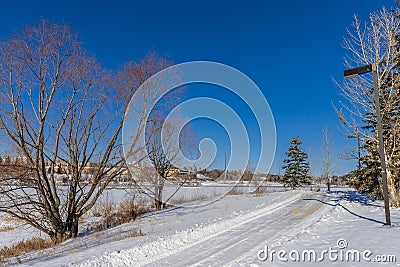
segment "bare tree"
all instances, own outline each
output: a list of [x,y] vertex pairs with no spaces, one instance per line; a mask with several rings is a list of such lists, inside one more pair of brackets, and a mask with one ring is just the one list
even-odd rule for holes
[[[154,205],[157,210],[165,208],[166,204],[170,201],[182,186],[191,178],[190,175],[180,175],[181,169],[176,165],[181,165],[181,161],[184,156],[182,152],[187,152],[186,154],[193,152],[193,134],[188,126],[181,129],[177,126],[181,125],[175,120],[165,120],[165,117],[161,110],[156,110],[149,118],[149,122],[147,126],[147,150],[149,159],[152,165],[152,173],[146,172],[146,179],[151,186],[150,191],[154,201]],[[163,192],[166,185],[174,189],[167,197],[163,196]],[[180,135],[177,145],[171,137],[177,133]],[[185,166],[189,168],[193,166]]]
[[[161,140],[161,130],[165,131],[167,136],[178,130],[171,122],[164,124],[165,116],[180,100],[183,89],[181,87],[174,90],[169,90],[169,86],[179,80],[179,75],[176,71],[169,68],[173,63],[165,58],[160,57],[156,52],[152,52],[138,63],[131,62],[126,64],[123,69],[117,76],[116,80],[119,87],[128,88],[128,90],[122,90],[123,95],[122,98],[127,98],[124,94],[132,88],[141,87],[135,94],[135,99],[128,104],[127,117],[131,116],[140,118],[138,125],[141,129],[136,129],[136,132],[143,133],[144,144],[136,145],[139,135],[135,135],[123,141],[128,143],[132,143],[130,152],[127,156],[127,163],[131,171],[136,183],[140,185],[145,192],[153,197],[155,201],[155,207],[160,210],[164,203],[162,194],[164,187],[164,180],[170,176],[171,171],[174,167],[171,162],[177,159],[180,146],[176,149],[171,142]],[[164,95],[167,90],[168,94]]]
[[[113,76],[102,69],[98,62],[82,48],[75,34],[71,32],[68,26],[54,24],[43,20],[39,25],[27,28],[0,46],[0,97],[1,101],[0,114],[0,128],[10,141],[16,145],[25,162],[24,166],[30,175],[19,176],[11,175],[4,177],[0,189],[0,210],[24,221],[47,234],[57,243],[78,234],[79,218],[94,205],[112,179],[126,172],[125,158],[122,152],[120,139],[124,118],[124,112],[130,98],[142,81],[149,76],[147,70],[156,71],[153,67],[158,63],[141,67],[139,63],[130,68],[125,68]],[[66,186],[61,186],[56,171],[60,167],[67,173],[68,177]],[[144,107],[138,107],[142,122],[147,118]],[[150,56],[146,58],[147,62],[155,61],[156,57]],[[91,169],[90,175],[85,175],[87,168]],[[145,127],[145,122],[138,127]],[[134,130],[132,136],[137,134]]]
[[[379,95],[381,104],[382,122],[384,130],[384,139],[385,155],[388,167],[388,183],[391,205],[400,206],[399,158],[400,132],[399,100],[400,90],[399,66],[400,50],[399,37],[400,30],[399,9],[389,10],[384,8],[380,11],[371,13],[368,23],[363,24],[356,16],[352,28],[348,30],[342,46],[349,51],[345,58],[345,67],[350,68],[374,63],[378,65]],[[362,148],[371,153],[371,157],[377,158],[374,151],[378,151],[375,108],[373,90],[373,83],[370,75],[361,75],[344,81],[342,85],[338,83],[343,95],[348,101],[338,108],[339,118],[350,129],[349,136],[357,136],[362,144]],[[374,166],[377,164],[369,164]]]
[[328,130],[328,128],[324,128],[322,131],[322,141],[323,141],[321,149],[321,154],[322,164],[321,166],[322,176],[326,181],[326,182],[328,193],[331,189],[332,162],[331,153],[331,145],[332,147],[331,139],[331,135]]

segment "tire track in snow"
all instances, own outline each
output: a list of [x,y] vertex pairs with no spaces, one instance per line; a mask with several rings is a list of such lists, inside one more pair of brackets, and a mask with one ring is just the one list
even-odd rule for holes
[[239,227],[250,223],[253,221],[276,212],[289,205],[299,200],[306,195],[301,192],[283,201],[262,208],[258,210],[253,211],[231,218],[202,227],[181,232],[164,238],[158,241],[151,242],[128,250],[108,253],[96,259],[78,264],[80,266],[141,266],[153,263],[158,266],[163,266],[156,262],[170,256],[177,255],[182,252],[189,249],[208,242],[230,231],[234,231]]
[[[307,228],[314,223],[324,214],[334,209],[332,206],[324,205],[320,202],[316,202],[312,203],[311,201],[301,209],[300,208],[300,212],[295,212],[287,217],[284,217],[285,220],[296,221],[298,223],[290,224],[286,225],[276,232],[271,236],[265,240],[254,246],[254,248],[249,251],[242,254],[238,257],[228,263],[223,264],[226,266],[248,266],[250,262],[258,261],[257,256],[258,251],[264,248],[265,245],[270,245],[277,242],[280,244],[284,241],[292,238],[300,233],[305,228]],[[274,224],[279,226],[279,223]],[[311,217],[312,214],[315,217]]]
[[282,207],[288,210],[284,212],[279,210],[280,213],[272,218],[266,214],[260,217],[254,218],[244,225],[238,225],[229,230],[222,233],[216,237],[203,243],[202,246],[197,245],[197,249],[187,250],[181,255],[177,254],[159,261],[149,264],[149,266],[167,266],[172,264],[175,266],[233,266],[242,265],[239,263],[248,258],[252,258],[256,260],[257,251],[262,248],[266,244],[278,238],[287,231],[300,224],[304,223],[305,219],[317,212],[322,206],[321,202],[307,201],[299,199]]

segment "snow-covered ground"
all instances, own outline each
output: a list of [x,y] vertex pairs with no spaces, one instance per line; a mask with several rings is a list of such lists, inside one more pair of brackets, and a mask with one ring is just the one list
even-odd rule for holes
[[[317,266],[322,264],[352,266],[400,266],[400,209],[392,209],[392,226],[383,226],[384,213],[381,201],[373,202],[353,192],[317,193],[300,190],[295,191],[275,192],[259,195],[229,195],[208,205],[195,205],[191,207],[174,208],[146,215],[139,220],[119,226],[109,230],[80,237],[66,242],[57,247],[42,251],[19,256],[25,266],[144,266],[294,266],[312,265]],[[140,230],[143,236],[130,237]],[[389,263],[382,263],[377,260],[393,261]],[[210,201],[202,199],[197,204]]]

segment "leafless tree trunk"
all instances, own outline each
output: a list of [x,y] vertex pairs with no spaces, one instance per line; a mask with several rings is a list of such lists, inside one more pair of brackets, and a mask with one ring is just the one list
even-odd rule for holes
[[[12,173],[4,178],[0,186],[0,210],[24,221],[49,235],[56,243],[78,235],[79,218],[94,205],[111,180],[127,171],[120,141],[125,109],[131,96],[137,88],[149,75],[150,67],[139,64],[132,64],[113,76],[102,69],[95,59],[84,50],[68,26],[53,24],[43,20],[39,25],[27,28],[12,39],[2,43],[0,47],[0,102],[0,129],[8,139],[17,146],[20,155],[24,160],[25,175],[17,176]],[[61,186],[56,171],[60,167],[68,174],[67,185]],[[151,62],[157,60],[156,54],[152,54],[143,61]],[[138,107],[144,120],[147,116],[143,107]],[[92,172],[85,174],[88,167]],[[158,70],[152,69],[153,73]]]
[[[165,206],[168,202],[184,184],[188,180],[189,176],[183,177],[179,175],[180,169],[173,163],[179,163],[181,155],[180,151],[193,149],[191,130],[186,127],[181,131],[178,127],[179,124],[171,120],[165,121],[164,116],[160,111],[156,111],[149,117],[148,132],[148,138],[147,149],[149,158],[154,168],[155,172],[151,177],[153,178],[151,183],[154,187],[154,204],[156,209],[159,210],[166,207]],[[174,191],[167,197],[163,199],[163,192],[166,184],[174,188]],[[170,138],[175,130],[179,132],[179,142],[178,147]]]
[[322,164],[321,169],[323,178],[327,181],[326,182],[328,192],[330,192],[331,188],[331,179],[332,169],[331,148],[331,136],[327,128],[324,128],[322,131],[323,139],[323,143],[321,149],[321,154]]
[[[172,143],[162,142],[161,137],[161,132],[163,128],[169,135],[178,129],[170,124],[163,125],[166,114],[164,114],[177,103],[183,90],[178,89],[163,96],[164,91],[170,82],[176,81],[179,77],[178,73],[166,71],[159,75],[159,78],[148,79],[153,75],[159,71],[167,68],[173,64],[172,62],[160,57],[154,52],[152,52],[138,64],[133,62],[126,64],[116,79],[119,87],[136,88],[140,86],[141,90],[136,93],[134,101],[129,104],[128,116],[140,117],[139,129],[134,132],[145,132],[145,142],[144,146],[136,146],[138,135],[125,138],[124,142],[131,143],[132,150],[127,157],[127,163],[129,166],[136,183],[140,185],[145,192],[154,198],[156,208],[161,209],[163,205],[163,192],[166,178],[170,176],[172,167],[171,161],[175,160],[179,151],[172,147]],[[131,99],[123,95],[122,98]]]

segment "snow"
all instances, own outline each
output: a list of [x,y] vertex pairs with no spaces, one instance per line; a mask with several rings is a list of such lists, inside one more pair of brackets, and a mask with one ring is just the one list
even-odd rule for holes
[[[241,211],[232,213],[231,217],[221,221],[216,222],[206,226],[195,224],[195,227],[186,229],[170,236],[160,236],[158,240],[124,251],[116,251],[103,255],[100,260],[96,258],[94,261],[85,262],[80,266],[87,266],[110,265],[119,266],[123,265],[134,266],[139,266],[157,261],[169,256],[173,256],[193,247],[197,249],[201,246],[207,244],[209,240],[217,237],[223,233],[232,232],[233,229],[244,226],[254,220],[278,210],[288,204],[300,199],[303,194],[295,194],[295,195],[277,203],[274,203],[263,207],[261,206],[257,209],[250,212],[243,213],[242,209]],[[243,234],[248,235],[245,232]]]
[[0,214],[0,248],[4,246],[8,246],[23,240],[31,239],[33,237],[48,237],[42,233],[38,230],[30,226],[23,222],[13,218],[8,215],[4,214]]
[[[350,266],[400,266],[400,252],[399,248],[400,240],[400,209],[391,209],[391,214],[392,226],[384,226],[384,222],[385,216],[382,201],[373,201],[353,192],[344,193],[330,194],[331,204],[335,205],[331,212],[322,215],[317,222],[310,227],[304,228],[299,235],[271,248],[282,249],[289,251],[296,249],[314,249],[318,251],[336,246],[339,239],[344,239],[348,245],[344,251],[353,250],[363,251],[370,250],[372,253],[370,262],[360,260],[360,262],[351,262]],[[396,263],[388,263],[376,262],[374,258],[377,255],[396,255]],[[330,265],[343,265],[344,263],[339,260],[333,261],[326,259],[326,263]],[[307,264],[313,266],[319,266],[319,262]],[[284,262],[275,266],[285,266]]]
[[[398,247],[400,240],[400,209],[392,209],[392,226],[383,226],[384,210],[380,201],[373,201],[353,192],[316,193],[304,190],[289,191],[268,193],[261,195],[229,195],[207,205],[200,205],[210,200],[199,200],[191,206],[174,208],[145,215],[140,220],[125,224],[106,231],[87,235],[68,241],[56,247],[39,252],[34,252],[18,257],[27,266],[144,266],[260,266],[319,266],[322,262],[282,262],[278,258],[262,260],[259,256],[266,247],[270,250],[295,251],[314,250],[318,253],[324,249],[336,248],[339,238],[348,244],[347,250],[372,251],[371,262],[362,261],[354,262],[333,261],[326,257],[322,263],[329,265],[372,266],[380,265],[387,266],[400,266],[400,255]],[[396,263],[379,263],[372,261],[376,255],[397,255]],[[131,232],[142,232],[144,236],[130,237]]]

